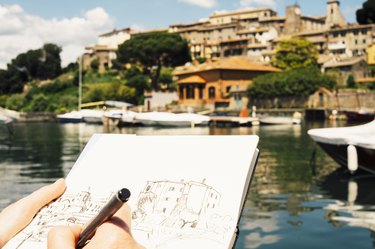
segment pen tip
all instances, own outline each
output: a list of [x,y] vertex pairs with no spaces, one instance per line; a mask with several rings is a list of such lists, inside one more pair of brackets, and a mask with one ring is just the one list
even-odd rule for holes
[[118,193],[118,196],[121,201],[126,202],[128,201],[131,195],[130,191],[126,188],[121,189]]

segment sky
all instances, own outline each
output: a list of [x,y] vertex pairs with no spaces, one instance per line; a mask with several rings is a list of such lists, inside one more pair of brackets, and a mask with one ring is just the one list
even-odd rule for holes
[[[302,14],[309,16],[323,16],[326,12],[326,0],[189,0],[59,0],[11,0],[0,0],[0,68],[6,68],[6,64],[18,55],[31,49],[37,49],[50,42],[61,46],[63,50],[61,54],[63,66],[76,60],[83,51],[85,46],[95,44],[99,35],[114,30],[129,27],[142,30],[161,28],[165,28],[172,24],[181,23],[189,23],[206,18],[216,11],[228,11],[253,8],[267,7],[277,11],[280,16],[284,16],[286,6],[298,3],[301,7]],[[341,0],[341,9],[347,21],[355,24],[355,11],[360,8],[365,0]]]

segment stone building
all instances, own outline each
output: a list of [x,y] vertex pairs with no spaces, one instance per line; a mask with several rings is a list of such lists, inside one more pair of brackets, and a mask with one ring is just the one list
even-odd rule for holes
[[279,69],[257,63],[251,62],[246,58],[242,57],[232,57],[224,59],[206,62],[206,63],[193,65],[177,68],[173,74],[177,77],[179,100],[179,104],[183,107],[191,106],[192,107],[230,107],[231,97],[236,100],[232,109],[241,109],[247,107],[246,90],[252,79],[260,75],[271,72],[276,72],[280,71]]
[[322,66],[322,72],[332,72],[337,74],[338,80],[338,84],[343,86],[347,84],[347,79],[348,81],[349,76],[353,76],[355,80],[356,79],[361,79],[369,77],[369,72],[367,63],[365,57],[351,57],[343,59],[332,59],[326,62]]
[[91,63],[96,60],[99,64],[99,69],[97,70],[101,73],[105,72],[108,69],[112,67],[112,61],[117,58],[116,52],[119,45],[126,41],[130,39],[132,31],[130,28],[124,28],[126,29],[116,30],[116,29],[108,33],[103,34],[99,36],[98,40],[96,45],[85,47],[86,51],[82,57],[82,64],[84,69],[88,69],[91,67]]
[[328,0],[326,7],[326,15],[314,17],[303,15],[299,5],[287,6],[285,18],[278,16],[276,12],[271,9],[256,9],[216,13],[212,14],[207,20],[189,24],[178,24],[169,26],[169,32],[176,32],[189,41],[189,43],[193,58],[197,58],[202,57],[207,58],[226,57],[242,55],[246,55],[252,60],[265,63],[270,62],[274,54],[275,48],[280,40],[291,38],[293,36],[302,36],[314,43],[317,47],[320,55],[341,58],[365,55],[367,47],[374,43],[375,31],[375,25],[369,25],[347,24],[340,9],[340,2],[336,0]]

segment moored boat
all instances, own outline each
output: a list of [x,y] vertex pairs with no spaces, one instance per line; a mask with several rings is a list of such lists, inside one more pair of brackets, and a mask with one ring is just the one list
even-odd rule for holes
[[357,168],[375,174],[375,120],[367,124],[349,127],[312,129],[307,132],[318,145],[338,163],[343,167],[347,167],[352,171],[356,170]]
[[142,125],[149,126],[154,126],[177,127],[203,126],[208,125],[210,118],[205,115],[196,114],[192,113],[180,113],[178,114],[166,112],[147,112],[145,113],[137,113],[134,118],[134,122]]
[[267,125],[288,125],[297,124],[301,124],[301,120],[300,118],[286,117],[279,117],[271,116],[267,116],[265,117],[260,117],[259,120],[260,124]]
[[78,111],[71,111],[73,112],[63,113],[65,114],[60,114],[56,116],[57,120],[61,123],[78,123],[83,122],[82,114]]

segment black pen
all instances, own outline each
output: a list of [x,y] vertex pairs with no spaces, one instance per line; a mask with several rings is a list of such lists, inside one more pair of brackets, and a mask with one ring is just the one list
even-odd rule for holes
[[80,235],[79,239],[76,246],[77,249],[84,247],[94,234],[97,228],[102,224],[111,218],[122,206],[125,203],[129,200],[131,194],[129,190],[125,188],[123,188],[114,195],[109,201],[100,211],[97,216],[84,226],[84,228]]

